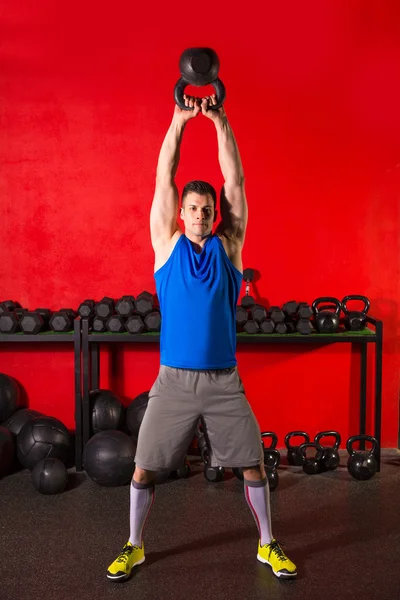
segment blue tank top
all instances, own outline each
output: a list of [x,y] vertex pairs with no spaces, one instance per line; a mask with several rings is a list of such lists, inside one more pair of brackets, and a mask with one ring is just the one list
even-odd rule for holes
[[218,236],[213,235],[208,238],[200,254],[195,253],[191,242],[185,235],[181,235],[167,261],[154,275],[162,319],[160,341],[160,363],[165,366],[201,370],[208,370],[229,368],[236,365],[236,309],[242,281],[242,274],[230,261]]

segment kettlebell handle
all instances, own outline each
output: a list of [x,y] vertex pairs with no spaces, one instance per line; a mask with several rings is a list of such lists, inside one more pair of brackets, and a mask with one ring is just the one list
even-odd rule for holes
[[363,310],[361,311],[354,311],[356,312],[362,312],[363,314],[367,314],[369,310],[370,306],[370,302],[368,298],[362,295],[348,295],[343,298],[342,302],[343,312],[346,314],[348,314],[347,304],[349,301],[356,300],[362,301],[365,305]]
[[316,316],[318,315],[320,311],[319,312],[318,306],[322,304],[326,304],[328,303],[333,305],[335,305],[331,307],[335,309],[335,314],[340,315],[341,308],[342,308],[341,302],[336,298],[332,297],[320,297],[316,299],[315,299],[312,305],[312,308]]
[[353,450],[353,444],[357,441],[369,441],[372,445],[372,449],[368,453],[369,455],[373,455],[377,453],[378,449],[378,442],[375,437],[363,434],[359,434],[351,437],[347,440],[346,447],[348,453],[351,457],[360,451]]
[[[324,432],[319,432],[315,437],[314,441],[317,443],[320,443],[320,440],[324,437],[333,437],[335,438],[335,442],[333,446],[334,450],[338,450],[339,447],[341,442],[341,437],[339,433],[340,432],[332,431],[322,431]],[[332,446],[327,446],[330,447]]]
[[[190,107],[186,106],[183,97],[184,91],[188,83],[184,78],[180,78],[175,86],[174,93],[174,98],[176,103],[181,109],[186,110],[194,110],[194,107]],[[221,80],[218,78],[214,81],[210,83],[213,85],[216,95],[217,105],[211,105],[207,108],[213,110],[218,110],[222,105],[225,100],[226,96],[226,92],[225,87]]]
[[[270,449],[272,450],[276,448],[278,441],[278,436],[273,432],[261,432],[261,438],[264,449],[268,450]],[[264,438],[271,438],[271,441],[270,446],[266,447],[264,443]]]
[[323,447],[319,444],[315,442],[309,442],[303,444],[299,446],[299,451],[306,460],[307,460],[307,458],[306,454],[307,448],[315,448],[316,450],[315,457],[314,455],[313,460],[319,461],[322,460],[323,455],[324,451]]
[[306,443],[309,443],[309,437],[307,433],[303,431],[293,431],[288,433],[285,437],[285,444],[288,450],[292,450],[296,447],[295,446],[291,446],[290,441],[291,438],[296,436],[303,437],[306,441]]

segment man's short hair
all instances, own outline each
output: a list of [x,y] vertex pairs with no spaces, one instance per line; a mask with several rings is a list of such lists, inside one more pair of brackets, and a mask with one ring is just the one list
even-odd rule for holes
[[198,180],[194,180],[187,183],[184,188],[182,194],[182,207],[184,204],[184,200],[186,196],[191,192],[193,192],[203,196],[210,194],[213,200],[214,210],[216,209],[216,192],[213,186],[206,182]]

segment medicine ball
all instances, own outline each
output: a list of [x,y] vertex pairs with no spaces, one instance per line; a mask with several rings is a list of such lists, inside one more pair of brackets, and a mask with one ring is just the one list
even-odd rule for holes
[[25,423],[34,418],[44,416],[43,414],[37,411],[29,409],[19,409],[3,423],[2,422],[3,427],[7,428],[10,432],[17,436],[20,431]]
[[119,429],[123,426],[124,408],[119,398],[112,392],[108,390],[96,389],[98,390],[92,390],[89,394],[92,418],[92,425],[93,433],[97,433],[101,431]]
[[5,374],[0,373],[0,422],[4,421],[10,417],[17,409],[20,397],[20,391],[17,382],[11,377]]
[[22,428],[17,437],[17,455],[20,462],[24,467],[30,470],[43,458],[58,458],[65,463],[68,457],[70,446],[70,441],[68,431],[62,422],[55,418],[51,417],[39,417],[29,420]]
[[127,483],[131,480],[134,470],[134,461],[136,450],[136,445],[130,436],[120,431],[114,430],[109,430],[98,433],[89,439],[84,449],[83,458],[84,467],[89,477],[99,485],[111,487],[123,485]]
[[64,491],[68,481],[68,473],[64,464],[58,458],[46,458],[39,461],[34,467],[31,473],[31,478],[33,485],[38,492],[47,495],[62,493]]
[[15,444],[13,436],[11,432],[7,429],[0,425],[0,478],[8,474],[13,464],[15,449]]
[[126,411],[126,424],[131,434],[133,439],[137,442],[139,433],[140,426],[144,417],[147,407],[149,399],[149,391],[148,391],[141,394],[134,398],[128,407]]

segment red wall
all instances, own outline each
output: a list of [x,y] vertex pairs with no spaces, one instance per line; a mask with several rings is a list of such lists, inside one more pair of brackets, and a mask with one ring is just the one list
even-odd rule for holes
[[[366,294],[371,300],[371,315],[384,319],[383,414],[383,446],[397,447],[399,374],[399,317],[400,83],[400,7],[396,1],[251,3],[247,14],[242,3],[132,3],[68,2],[7,0],[2,7],[0,175],[1,226],[0,297],[16,299],[29,308],[76,306],[86,297],[155,291],[149,217],[158,153],[173,112],[173,88],[178,76],[179,55],[187,46],[213,46],[222,61],[220,75],[227,88],[226,110],[236,136],[244,165],[250,216],[243,265],[258,269],[257,297],[276,305],[292,298],[308,302],[320,295]],[[359,353],[344,345],[321,348],[239,348],[238,361],[247,394],[263,429],[272,428],[281,436],[291,429],[304,428],[312,434],[321,428],[336,428],[345,436],[357,432]],[[19,379],[30,406],[60,417],[69,427],[73,426],[73,354],[68,348],[0,345],[0,370]],[[158,371],[158,349],[131,345],[102,353],[102,386],[111,386],[128,399],[150,387]],[[178,178],[179,188],[190,178],[203,178],[220,187],[222,180],[218,165],[216,137],[212,123],[200,116],[185,132]]]

